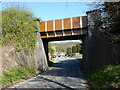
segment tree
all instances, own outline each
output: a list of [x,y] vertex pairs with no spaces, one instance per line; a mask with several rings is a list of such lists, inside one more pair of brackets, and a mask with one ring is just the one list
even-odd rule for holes
[[101,10],[101,14],[102,18],[101,17],[102,25],[102,26],[105,28],[100,30],[102,31],[107,35],[105,36],[110,37],[114,44],[116,44],[120,45],[120,29],[119,31],[120,27],[120,1],[118,2],[104,2],[103,4],[99,5]]
[[2,11],[2,45],[4,46],[8,45],[12,45],[15,46],[15,50],[18,51],[22,49],[24,49],[24,51],[28,52],[29,50],[29,52],[33,50],[35,46],[36,42],[36,32],[38,29],[35,21],[34,21],[36,17],[30,12],[21,7],[13,7],[15,8],[11,7],[13,8],[7,8],[3,10]]
[[80,53],[82,45],[81,47],[81,44],[78,44],[76,45],[77,51],[75,52]]
[[115,59],[117,60],[116,63],[120,63],[120,1],[118,2],[105,2],[101,4],[98,4],[100,11],[99,13],[101,14],[101,20],[102,24],[101,22],[101,27],[100,31],[102,32],[107,39],[108,37],[110,42],[111,40],[111,44],[113,47],[112,46],[113,51],[114,55],[115,53]]
[[68,48],[67,49],[67,53],[69,56],[72,52],[72,51],[70,47]]
[[72,48],[72,53],[77,53],[77,48],[78,47],[74,46]]
[[49,48],[47,49],[49,49],[49,53],[52,55],[54,55],[56,51],[56,50],[55,46],[51,43],[48,44]]

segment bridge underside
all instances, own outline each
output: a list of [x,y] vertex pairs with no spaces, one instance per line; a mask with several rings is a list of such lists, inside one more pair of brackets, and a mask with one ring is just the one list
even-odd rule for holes
[[[82,30],[84,29],[80,30],[81,32],[78,32],[78,33],[71,36],[71,35],[59,37],[46,38],[42,38],[43,41],[48,42],[52,41],[56,41],[69,40],[79,40],[83,38],[83,35],[84,37],[87,33],[87,29]],[[85,32],[82,32],[83,30]]]
[[[99,13],[97,12],[92,11],[94,12],[89,12],[88,11],[87,16],[83,16],[70,18],[64,19],[54,20],[50,21],[40,22],[40,29],[39,34],[41,34],[40,39],[42,39],[41,41],[44,45],[43,47],[41,46],[40,45],[41,49],[39,49],[39,51],[40,53],[42,49],[44,46],[43,52],[44,54],[39,54],[38,56],[44,57],[44,56],[47,57],[47,60],[45,58],[43,62],[42,59],[43,61],[43,58],[37,58],[40,60],[38,61],[42,61],[42,62],[43,66],[45,61],[46,62],[48,59],[48,63],[47,63],[49,66],[48,53],[48,42],[53,41],[70,40],[78,40],[82,39],[83,43],[83,56],[84,60],[83,60],[81,65],[81,69],[86,72],[87,71],[91,70],[95,68],[98,68],[104,65],[109,64],[113,62],[118,59],[115,59],[114,56],[115,52],[113,51],[113,47],[110,41],[110,39],[105,37],[103,33],[99,31],[100,27],[99,24],[100,22],[98,18],[97,18],[99,15]],[[40,63],[40,64],[42,67],[41,62]],[[119,48],[118,50],[120,51]],[[46,56],[45,55],[46,53]]]
[[73,36],[80,35],[87,34],[87,28],[83,29],[76,29],[72,30],[74,29],[70,30],[72,29],[67,30],[63,31],[65,30],[56,31],[46,32],[41,32],[41,38],[48,38],[46,39],[55,38],[62,38],[63,36],[63,39],[68,36],[69,38],[69,36]]
[[[45,52],[46,54],[47,60],[49,67],[51,65],[51,61],[50,63],[49,58],[48,51],[49,53],[48,47],[48,43],[52,41],[57,41],[70,40],[84,40],[84,36],[85,38],[87,34],[87,29],[84,29],[85,33],[83,34],[79,33],[78,35],[69,36],[59,37],[53,37],[49,38],[51,37],[47,38],[42,38],[43,43]],[[82,31],[83,31],[83,30],[82,29]]]
[[48,49],[48,42],[52,41],[56,41],[69,40],[78,40],[83,39],[83,35],[84,37],[88,32],[87,16],[78,16],[80,17],[65,18],[67,19],[52,20],[50,21],[40,22],[40,38],[42,39],[44,46],[44,48],[46,55],[48,63],[49,66],[50,64],[49,65]]

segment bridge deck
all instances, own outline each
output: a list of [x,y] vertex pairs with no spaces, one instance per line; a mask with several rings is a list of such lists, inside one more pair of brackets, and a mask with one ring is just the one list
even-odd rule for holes
[[40,22],[40,28],[41,38],[46,38],[57,37],[70,36],[84,34],[86,33],[86,31],[82,29],[87,28],[87,16],[80,16],[78,17],[68,18],[56,20],[47,21],[43,22]]

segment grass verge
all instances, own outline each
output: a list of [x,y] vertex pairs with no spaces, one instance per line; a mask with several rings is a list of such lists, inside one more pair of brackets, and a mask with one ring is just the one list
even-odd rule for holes
[[55,62],[55,60],[53,59],[49,59],[49,66],[52,67]]
[[75,55],[70,57],[77,58],[81,58],[83,56],[81,55]]
[[101,88],[107,89],[108,88],[120,88],[120,65],[107,65],[103,67],[102,68],[91,71],[92,72],[85,73],[85,76],[88,81],[88,84],[93,88],[96,90],[101,90]]
[[36,74],[37,70],[29,69],[31,68],[26,68],[19,66],[15,67],[14,69],[6,71],[3,71],[3,76],[1,81],[0,79],[0,85],[4,87],[5,86],[10,85],[8,84],[12,84],[23,79],[27,79],[25,78],[33,75]]
[[55,60],[53,59],[48,60],[53,63],[55,63]]

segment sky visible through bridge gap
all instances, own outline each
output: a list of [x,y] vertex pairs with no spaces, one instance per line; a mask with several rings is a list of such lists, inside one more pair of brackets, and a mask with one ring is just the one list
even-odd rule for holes
[[[79,16],[84,16],[86,15],[86,11],[88,11],[92,9],[94,7],[91,5],[87,5],[92,3],[90,2],[2,2],[2,9],[6,8],[7,7],[11,7],[11,6],[13,7],[18,5],[21,6],[26,7],[26,9],[27,9],[33,13],[36,17],[41,19],[42,21],[46,21],[58,19],[67,18]],[[77,41],[76,39],[76,42],[80,42],[80,40]],[[75,41],[73,40],[72,40],[73,42]]]
[[61,41],[53,41],[49,43],[59,43],[72,42],[77,42],[82,43],[82,40],[65,40]]

